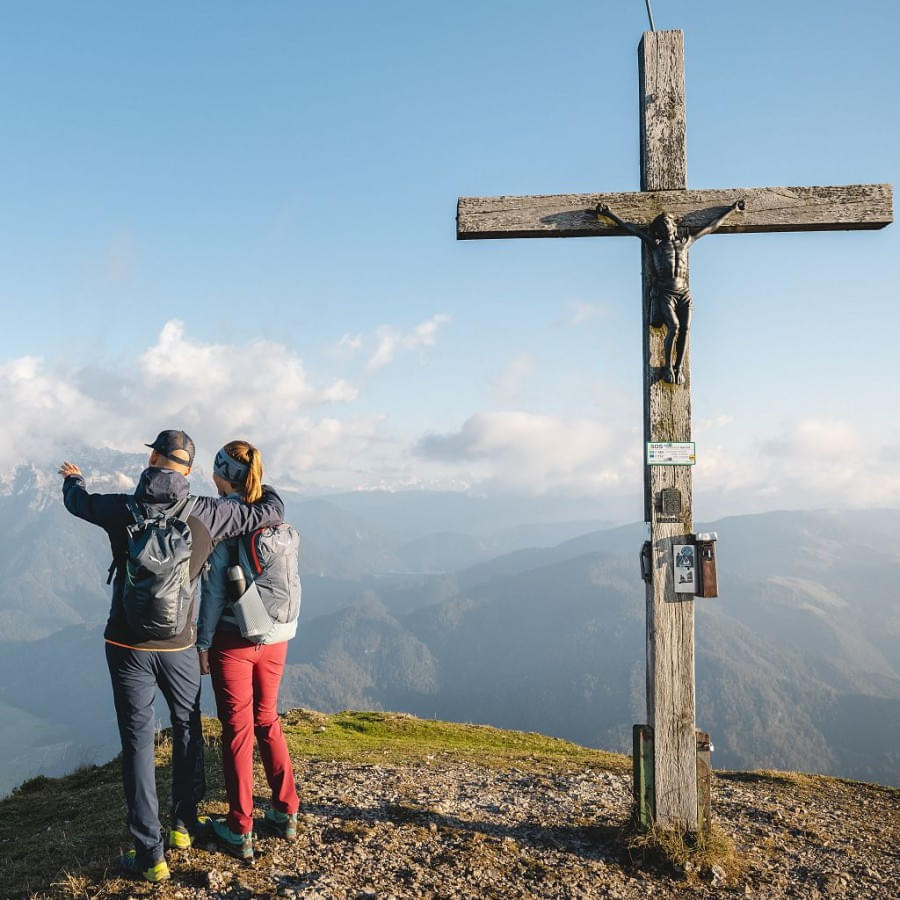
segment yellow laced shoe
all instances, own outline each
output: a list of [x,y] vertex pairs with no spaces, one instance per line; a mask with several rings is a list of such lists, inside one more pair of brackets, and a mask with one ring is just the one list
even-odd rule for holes
[[167,844],[168,848],[173,849],[188,849],[193,845],[194,837],[187,830],[180,828],[174,828],[169,830]]
[[209,816],[198,816],[197,820],[199,827],[197,831],[193,834],[183,827],[179,826],[169,830],[167,846],[171,849],[177,849],[182,850],[191,848],[201,831],[208,827]]
[[170,872],[166,861],[164,858],[145,869],[140,869],[137,860],[136,850],[129,850],[121,859],[122,867],[130,874],[141,877],[145,880],[152,883],[158,883],[170,879]]

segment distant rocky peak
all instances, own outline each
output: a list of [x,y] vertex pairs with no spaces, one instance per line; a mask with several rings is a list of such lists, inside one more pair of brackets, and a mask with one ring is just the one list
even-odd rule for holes
[[[82,448],[74,448],[66,457],[79,466],[92,490],[109,491],[128,491],[133,489],[148,458],[141,454],[125,453],[107,448]],[[59,466],[63,460],[44,463],[23,463],[13,469],[0,474],[0,496],[28,497],[28,508],[38,510],[42,509],[50,502],[58,502],[60,485]]]

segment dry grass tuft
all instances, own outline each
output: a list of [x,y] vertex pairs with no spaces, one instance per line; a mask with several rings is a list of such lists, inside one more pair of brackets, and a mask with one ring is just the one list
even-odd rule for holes
[[654,826],[648,830],[637,830],[632,822],[623,830],[623,837],[631,863],[644,868],[656,868],[693,880],[701,879],[711,881],[724,887],[733,887],[738,883],[746,865],[738,855],[733,842],[727,834],[714,824],[709,833],[686,834]]

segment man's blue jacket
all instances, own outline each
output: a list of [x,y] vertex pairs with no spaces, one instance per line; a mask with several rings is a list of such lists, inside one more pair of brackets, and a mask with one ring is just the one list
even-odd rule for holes
[[[199,496],[187,521],[192,537],[190,576],[193,593],[187,624],[180,634],[165,640],[143,640],[131,631],[125,620],[123,601],[127,541],[126,528],[134,521],[127,504],[131,494],[88,494],[82,475],[65,477],[62,490],[66,509],[76,516],[104,528],[109,538],[115,570],[111,607],[104,635],[107,642],[141,650],[182,650],[193,646],[195,639],[194,609],[197,581],[215,542],[263,527],[277,525],[283,521],[284,506],[280,497],[270,486],[263,486],[263,497],[256,503],[248,504],[232,499]],[[143,471],[133,496],[149,517],[156,515],[190,494],[186,477],[171,469],[151,467]]]

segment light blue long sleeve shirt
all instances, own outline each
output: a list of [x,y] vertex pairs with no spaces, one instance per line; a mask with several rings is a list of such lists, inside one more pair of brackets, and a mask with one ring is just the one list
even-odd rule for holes
[[197,630],[196,646],[198,650],[208,650],[211,645],[216,629],[222,619],[237,630],[237,620],[225,609],[228,604],[226,573],[230,559],[230,545],[235,538],[218,544],[209,559],[209,570],[203,574],[201,582],[201,599]]
[[[232,538],[216,544],[201,578],[201,598],[197,629],[196,646],[198,650],[209,650],[215,633],[221,619],[231,625],[237,630],[237,620],[225,609],[228,604],[226,571],[230,564],[231,547],[240,538]],[[240,495],[235,493],[226,498],[240,502]]]

